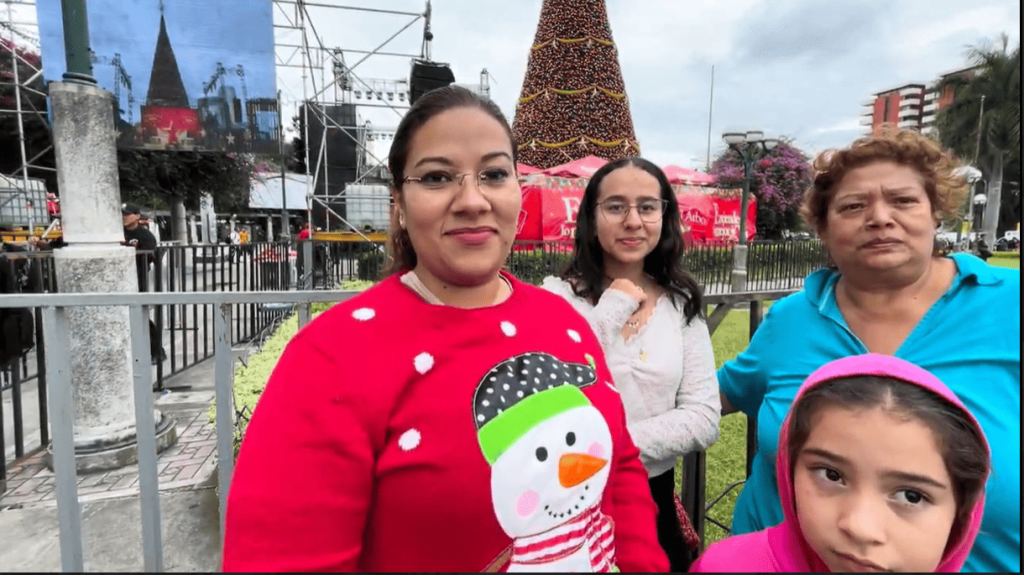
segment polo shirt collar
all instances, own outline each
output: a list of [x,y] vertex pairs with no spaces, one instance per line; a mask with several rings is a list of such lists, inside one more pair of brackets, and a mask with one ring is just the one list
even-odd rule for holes
[[[967,280],[973,278],[978,285],[994,285],[1002,282],[1002,280],[987,263],[972,254],[964,253],[956,253],[949,256],[956,264],[958,270],[955,284],[958,285]],[[804,290],[806,296],[812,305],[820,309],[825,297],[831,292],[839,275],[838,270],[822,268],[813,272],[805,279]]]

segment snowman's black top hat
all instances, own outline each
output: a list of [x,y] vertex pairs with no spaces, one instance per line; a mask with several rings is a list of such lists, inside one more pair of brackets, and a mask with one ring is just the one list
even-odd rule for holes
[[564,362],[547,353],[531,352],[507,359],[490,370],[478,385],[474,399],[474,419],[486,457],[492,462],[516,439],[539,422],[573,407],[589,405],[589,401],[579,389],[596,383],[596,371],[589,365]]

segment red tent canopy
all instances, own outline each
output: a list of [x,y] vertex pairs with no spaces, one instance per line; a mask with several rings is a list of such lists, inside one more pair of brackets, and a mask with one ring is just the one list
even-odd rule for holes
[[[523,200],[521,221],[516,239],[572,242],[575,233],[576,217],[588,178],[564,178],[551,176],[541,173],[525,178],[522,185]],[[740,203],[738,190],[725,190],[704,186],[673,184],[673,190],[679,203],[681,218],[687,240],[696,243],[709,243],[734,242],[738,235]],[[756,200],[751,196],[747,211],[747,235],[749,240],[756,235]]]
[[517,163],[516,168],[518,176],[523,176],[532,174],[541,173],[542,171],[541,169],[521,163]]
[[674,165],[669,165],[662,168],[671,184],[685,184],[708,185],[715,183],[715,177],[704,173]]
[[574,178],[583,177],[589,178],[601,167],[609,161],[592,155],[544,170],[542,173],[553,176]]
[[[589,178],[601,167],[606,164],[608,160],[591,155],[583,158],[544,170],[523,164],[517,164],[517,169],[520,176],[542,173],[551,176],[570,178]],[[662,168],[671,184],[698,185],[714,185],[715,177],[698,171],[674,165],[667,165]]]

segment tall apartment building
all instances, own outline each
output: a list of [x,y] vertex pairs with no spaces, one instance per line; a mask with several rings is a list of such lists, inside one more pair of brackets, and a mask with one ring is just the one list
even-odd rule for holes
[[883,123],[892,123],[901,128],[915,129],[926,135],[935,132],[938,112],[953,103],[954,95],[952,87],[939,88],[945,80],[957,76],[970,77],[977,73],[977,66],[971,66],[942,74],[930,83],[910,83],[876,93],[864,103],[865,110],[862,116],[861,125],[865,126],[865,134],[871,134],[878,130]]

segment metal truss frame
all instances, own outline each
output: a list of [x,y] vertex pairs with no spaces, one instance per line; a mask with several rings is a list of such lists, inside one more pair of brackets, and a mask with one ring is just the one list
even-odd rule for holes
[[[334,127],[353,142],[361,153],[357,154],[356,184],[364,180],[386,162],[375,156],[365,145],[370,133],[387,134],[389,130],[371,130],[369,125],[344,126],[326,115],[326,106],[342,104],[392,109],[399,120],[410,104],[394,103],[393,94],[405,80],[385,80],[362,77],[355,69],[372,57],[429,58],[430,44],[429,37],[431,7],[429,0],[423,13],[351,6],[328,0],[309,2],[305,0],[271,0],[283,22],[274,25],[275,29],[289,29],[301,33],[301,44],[275,43],[276,67],[281,68],[298,68],[302,70],[303,140],[306,144],[307,222],[311,215],[313,202],[317,202],[352,231],[369,240],[362,232],[330,208],[329,201],[340,199],[327,194],[315,195],[313,177],[327,161],[327,130]],[[407,17],[407,21],[371,50],[329,46],[318,30],[309,12],[309,7],[356,11]],[[384,51],[390,43],[420,21],[424,21],[424,39],[420,54]],[[316,122],[324,126],[315,161],[310,156],[310,112]],[[353,92],[367,94],[367,103],[354,103]],[[283,138],[284,117],[283,108],[279,107]],[[356,62],[346,65],[346,54]],[[329,183],[324,169],[324,190]],[[375,96],[378,103],[368,102]],[[351,199],[370,199],[351,196]],[[364,156],[373,162],[363,161]],[[295,100],[298,94],[290,94]]]
[[[338,199],[328,195],[318,196],[314,194],[312,177],[326,161],[327,153],[326,140],[327,129],[324,130],[316,159],[310,157],[310,111],[325,128],[337,128],[359,148],[356,183],[360,183],[386,162],[367,149],[366,140],[369,134],[386,136],[394,130],[372,129],[368,125],[344,126],[326,115],[326,106],[353,102],[353,91],[367,94],[367,101],[355,104],[362,107],[391,108],[399,120],[409,106],[407,97],[404,103],[396,103],[387,94],[399,89],[404,80],[386,80],[363,77],[355,70],[371,57],[430,58],[429,36],[431,12],[430,0],[426,0],[426,9],[423,13],[352,6],[333,0],[308,1],[304,0],[267,0],[273,3],[275,13],[284,23],[274,23],[274,29],[289,29],[301,32],[300,44],[275,43],[275,67],[280,68],[298,68],[302,70],[302,109],[305,132],[302,137],[306,143],[307,218],[311,217],[312,201],[318,202],[356,233],[362,233],[328,207],[328,200]],[[309,7],[362,12],[409,18],[396,31],[371,49],[328,46],[309,13]],[[46,95],[29,86],[44,72],[32,65],[33,73],[29,78],[19,78],[17,62],[28,64],[12,50],[10,56],[14,65],[15,110],[0,110],[4,114],[16,114],[22,164],[12,176],[21,176],[27,189],[29,168],[50,171],[54,169],[33,163],[51,150],[52,146],[28,158],[26,147],[23,116],[34,114],[49,123],[45,110],[26,109],[27,100],[21,97],[24,92]],[[38,25],[34,20],[16,21],[13,15],[14,5],[35,10],[36,0],[0,0],[0,36],[18,44],[28,43],[36,49],[40,48]],[[424,40],[419,54],[385,51],[389,44],[420,21],[424,22]],[[284,138],[285,118],[283,106],[278,104],[280,137]],[[346,56],[356,61],[350,65],[346,64]],[[299,94],[290,93],[293,99],[299,99]],[[373,162],[362,161],[365,156]],[[370,101],[375,96],[377,103]]]

